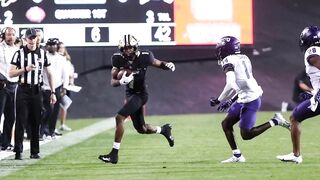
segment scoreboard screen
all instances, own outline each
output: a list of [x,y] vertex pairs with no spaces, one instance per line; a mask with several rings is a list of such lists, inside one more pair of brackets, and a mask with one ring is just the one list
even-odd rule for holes
[[0,29],[12,25],[21,37],[27,28],[31,27],[41,30],[45,41],[49,38],[58,38],[68,46],[117,46],[119,40],[122,35],[129,33],[135,36],[139,40],[139,44],[148,46],[196,45],[206,45],[215,44],[222,36],[231,35],[240,39],[242,44],[253,44],[252,0],[0,0]]

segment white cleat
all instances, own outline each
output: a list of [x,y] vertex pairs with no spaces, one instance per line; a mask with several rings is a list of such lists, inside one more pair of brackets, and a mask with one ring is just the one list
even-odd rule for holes
[[284,155],[280,155],[276,156],[276,158],[282,161],[287,162],[293,162],[297,164],[298,164],[302,163],[303,159],[302,160],[302,155],[298,156],[298,157],[293,154],[295,153],[289,153],[291,154]]
[[282,115],[281,113],[275,113],[274,117],[272,119],[276,120],[278,123],[278,125],[283,127],[289,130],[290,130],[291,126],[291,124],[286,120],[285,119]]
[[237,162],[241,163],[246,162],[246,161],[243,155],[242,154],[239,158],[233,155],[232,157],[226,160],[220,162],[223,163],[239,163]]
[[64,124],[60,126],[59,130],[64,131],[72,131],[72,129],[66,125]]

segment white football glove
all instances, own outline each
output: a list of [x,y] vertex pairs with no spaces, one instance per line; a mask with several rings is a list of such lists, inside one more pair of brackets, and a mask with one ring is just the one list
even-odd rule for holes
[[169,62],[164,65],[169,68],[171,71],[175,71],[175,65],[171,62]]
[[119,82],[120,82],[120,85],[126,85],[131,82],[134,78],[134,73],[132,73],[128,76],[126,76],[127,72],[128,71],[125,71],[122,76]]

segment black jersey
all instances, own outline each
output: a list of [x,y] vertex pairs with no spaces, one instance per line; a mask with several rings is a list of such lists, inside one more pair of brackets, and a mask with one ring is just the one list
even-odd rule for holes
[[148,65],[149,66],[153,64],[154,58],[153,53],[149,51],[138,51],[137,54],[136,58],[132,61],[130,61],[124,58],[121,54],[122,53],[114,53],[111,59],[112,63],[112,66],[117,68],[121,70],[122,69],[128,69],[135,73],[133,81],[126,85],[126,89],[127,95],[130,95],[134,93],[147,93],[147,91],[145,81],[145,77]]

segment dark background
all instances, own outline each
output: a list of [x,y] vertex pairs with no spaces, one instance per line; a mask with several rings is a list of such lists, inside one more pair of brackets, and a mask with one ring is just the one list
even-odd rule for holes
[[[173,5],[161,2],[151,1],[141,6],[138,0],[131,0],[124,3],[119,3],[118,0],[110,0],[105,4],[65,4],[61,5],[55,4],[54,0],[45,0],[40,3],[35,3],[31,1],[15,2],[6,7],[0,8],[0,16],[3,16],[2,12],[4,12],[7,10],[14,10],[14,15],[11,19],[17,24],[27,24],[31,22],[26,18],[25,13],[30,7],[37,6],[41,7],[46,13],[45,17],[41,23],[45,24],[60,23],[145,23],[145,13],[151,8],[155,13],[160,12],[168,12],[172,18],[174,16],[172,15],[173,9]],[[63,19],[59,20],[55,18],[55,10],[58,9],[62,10],[71,9],[107,9],[106,19],[91,18],[89,19]],[[154,22],[158,22],[157,20]]]
[[[283,100],[291,102],[292,91],[294,76],[304,69],[303,58],[303,54],[299,51],[298,42],[299,36],[303,28],[310,25],[320,25],[320,1],[314,0],[255,0],[253,5],[254,21],[254,46],[243,47],[242,51],[249,55],[252,60],[254,74],[258,82],[264,90],[262,106],[262,110],[279,111]],[[225,84],[225,76],[218,65],[214,58],[214,47],[210,46],[199,46],[161,47],[157,47],[142,47],[140,48],[152,50],[156,58],[161,60],[172,61],[176,63],[176,72],[165,71],[151,67],[148,69],[147,80],[150,94],[147,106],[147,114],[151,115],[158,114],[176,114],[199,113],[208,113],[216,110],[209,107],[208,99],[212,96],[218,96]],[[110,84],[110,69],[103,69],[96,71],[84,75],[80,75],[75,84],[82,86],[84,88],[78,93],[73,94],[73,103],[69,111],[69,118],[105,117],[115,115],[123,103],[124,97],[124,91],[123,87],[112,88]],[[81,74],[95,68],[104,67],[110,65],[110,56],[118,49],[114,47],[106,47],[76,48],[68,47],[77,72]],[[254,52],[260,55],[254,55]]]

